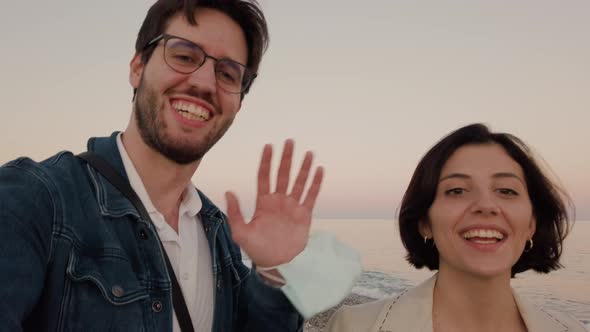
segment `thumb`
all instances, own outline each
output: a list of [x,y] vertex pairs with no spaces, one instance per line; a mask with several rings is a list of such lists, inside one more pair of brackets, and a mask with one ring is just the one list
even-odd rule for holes
[[247,238],[246,231],[247,233],[247,224],[246,224],[241,211],[237,197],[234,193],[230,192],[226,192],[225,195],[227,202],[227,213],[228,221],[232,235],[233,240],[241,247],[243,240]]

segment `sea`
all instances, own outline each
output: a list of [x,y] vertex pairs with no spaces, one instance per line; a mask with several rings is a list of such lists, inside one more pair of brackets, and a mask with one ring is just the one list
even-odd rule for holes
[[[313,222],[312,231],[320,230],[332,232],[340,240],[360,251],[364,271],[353,289],[353,293],[364,296],[379,299],[397,294],[406,288],[416,285],[431,276],[433,272],[426,269],[417,270],[406,262],[404,257],[406,253],[400,238],[395,220],[321,219]],[[531,271],[518,274],[512,281],[512,285],[522,297],[526,298],[548,311],[565,312],[577,319],[590,331],[590,221],[576,221],[565,241],[561,262],[565,268],[546,274],[542,274]]]

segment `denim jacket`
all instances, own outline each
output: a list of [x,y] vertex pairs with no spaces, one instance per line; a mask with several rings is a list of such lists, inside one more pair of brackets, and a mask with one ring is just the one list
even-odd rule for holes
[[[94,169],[69,152],[62,152],[40,163],[24,158],[11,161],[0,168],[0,291],[0,331],[172,331],[172,311],[171,284],[154,226],[142,219],[128,200]],[[267,285],[242,262],[240,250],[233,241],[224,214],[199,191],[203,205],[199,215],[208,239],[211,252],[215,291],[215,302],[213,331],[301,331],[303,320],[280,290]],[[90,138],[87,149],[98,154],[126,177],[114,134],[109,138]]]

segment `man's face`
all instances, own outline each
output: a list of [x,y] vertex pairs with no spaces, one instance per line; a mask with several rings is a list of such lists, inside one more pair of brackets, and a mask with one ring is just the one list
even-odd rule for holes
[[[222,137],[231,124],[241,105],[240,94],[229,93],[219,87],[216,82],[213,59],[209,59],[195,72],[188,74],[178,73],[167,65],[164,59],[164,41],[160,41],[155,47],[153,54],[147,64],[141,63],[140,55],[136,55],[131,64],[131,83],[137,90],[134,108],[136,123],[139,133],[146,144],[169,159],[179,164],[187,164],[201,159],[206,152]],[[197,26],[191,26],[181,13],[170,18],[165,33],[187,39],[200,46],[208,54],[216,58],[228,58],[243,64],[247,64],[247,43],[243,32],[239,25],[228,16],[216,10],[200,8],[196,13]]]

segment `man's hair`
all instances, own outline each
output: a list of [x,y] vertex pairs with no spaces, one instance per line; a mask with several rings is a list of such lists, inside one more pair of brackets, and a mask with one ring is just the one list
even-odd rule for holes
[[510,134],[502,133],[492,133],[484,124],[472,124],[459,129],[446,136],[429,150],[420,161],[405,193],[399,211],[399,228],[402,241],[408,253],[405,259],[417,268],[427,267],[431,270],[439,269],[439,252],[432,243],[425,243],[419,232],[419,223],[428,221],[428,212],[434,201],[442,168],[455,151],[466,145],[480,145],[499,144],[511,158],[519,164],[522,169],[532,206],[533,214],[536,221],[536,230],[532,238],[535,246],[529,251],[524,252],[512,268],[511,275],[532,269],[538,272],[548,273],[561,267],[559,260],[562,250],[562,243],[569,230],[568,212],[564,203],[564,198],[571,204],[567,195],[548,179],[534,159],[530,150],[522,140]]
[[[168,25],[170,18],[179,12],[183,13],[189,24],[194,25],[198,24],[195,19],[195,11],[199,8],[208,8],[218,10],[226,14],[241,27],[245,35],[248,48],[248,61],[246,65],[252,72],[257,73],[262,57],[268,46],[269,39],[267,23],[262,11],[256,0],[159,0],[149,8],[138,34],[135,46],[136,53],[141,54],[142,63],[147,64],[154,50],[153,46],[145,49],[149,42],[163,33]],[[242,93],[242,97],[248,92],[249,88]]]

